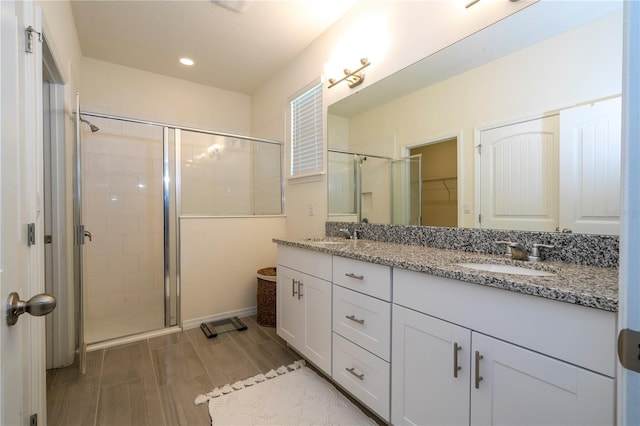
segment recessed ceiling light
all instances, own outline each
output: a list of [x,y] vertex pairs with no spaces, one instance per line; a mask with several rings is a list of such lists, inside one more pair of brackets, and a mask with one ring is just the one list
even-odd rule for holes
[[186,58],[180,58],[180,63],[184,65],[190,66],[194,64],[194,61],[192,59],[188,58],[184,57]]

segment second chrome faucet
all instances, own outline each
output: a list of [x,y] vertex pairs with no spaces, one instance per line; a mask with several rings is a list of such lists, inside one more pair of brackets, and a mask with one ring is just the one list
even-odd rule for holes
[[525,247],[519,243],[515,243],[510,241],[495,241],[496,244],[502,245],[506,245],[506,250],[505,255],[510,257],[514,260],[526,261],[535,262],[541,261],[540,248],[554,248],[554,246],[552,245],[541,244],[537,243],[533,244],[533,247],[531,255],[529,255]]

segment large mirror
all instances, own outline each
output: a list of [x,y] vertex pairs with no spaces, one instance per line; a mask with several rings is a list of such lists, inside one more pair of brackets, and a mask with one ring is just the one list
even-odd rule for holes
[[540,1],[489,27],[339,101],[328,108],[329,221],[360,221],[364,222],[611,234],[619,233],[620,103],[622,64],[622,1]]

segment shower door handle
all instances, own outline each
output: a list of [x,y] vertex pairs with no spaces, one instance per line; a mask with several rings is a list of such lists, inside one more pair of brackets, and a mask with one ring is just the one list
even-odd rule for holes
[[85,238],[88,237],[90,242],[91,240],[92,242],[92,235],[90,231],[86,231],[84,225],[78,225],[76,228],[76,244],[80,245],[84,245],[85,241]]

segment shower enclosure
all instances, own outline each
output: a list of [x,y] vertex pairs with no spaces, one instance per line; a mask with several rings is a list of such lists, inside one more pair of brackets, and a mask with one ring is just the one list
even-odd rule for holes
[[281,144],[277,142],[85,112],[77,114],[76,197],[75,221],[76,227],[76,276],[81,278],[78,284],[79,341],[82,357],[87,347],[106,345],[130,336],[159,334],[180,324],[179,217],[213,217],[278,215],[282,212]]
[[81,224],[77,237],[81,249],[82,303],[82,320],[84,343],[89,344],[177,325],[178,313],[178,285],[176,241],[177,235],[175,192],[174,139],[172,130],[148,123],[96,116],[84,113],[80,116],[79,153],[80,180],[78,184]]
[[382,223],[416,225],[420,223],[421,211],[421,166],[420,155],[396,159],[374,155],[349,152],[330,149],[328,155],[328,192],[329,220],[336,221]]

